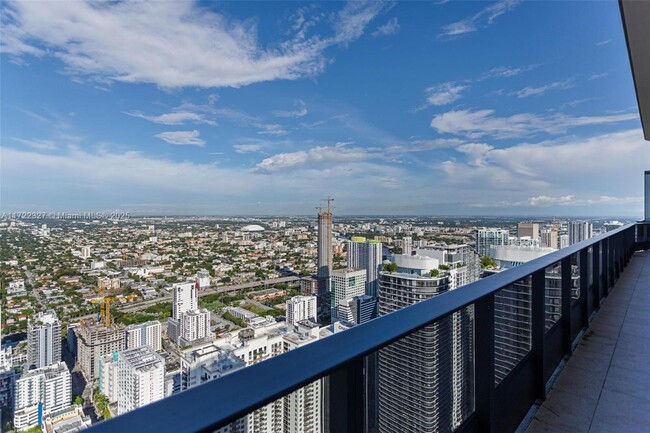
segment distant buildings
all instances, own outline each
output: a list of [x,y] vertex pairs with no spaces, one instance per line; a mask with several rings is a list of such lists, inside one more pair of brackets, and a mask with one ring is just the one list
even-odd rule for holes
[[361,296],[365,294],[366,286],[366,270],[362,269],[358,269],[347,268],[333,271],[331,277],[332,290],[331,301],[331,318],[332,324],[338,320],[338,310],[340,302],[344,304],[347,299],[357,296]]
[[489,256],[490,252],[490,247],[501,245],[508,245],[509,241],[509,230],[492,228],[482,228],[477,231],[476,243],[478,252],[481,257]]
[[373,240],[367,240],[363,237],[352,237],[347,246],[347,264],[349,268],[362,269],[366,270],[366,289],[365,294],[369,295],[376,298],[378,287],[378,277],[382,264],[382,246],[381,242]]
[[570,221],[568,224],[568,228],[569,246],[574,244],[590,238],[593,236],[593,227],[591,223],[587,221]]
[[40,312],[29,319],[28,324],[27,336],[28,364],[36,368],[40,368],[55,364],[61,361],[61,326],[55,312],[51,310],[44,313]]
[[368,295],[361,295],[339,301],[337,308],[337,317],[339,321],[341,321],[356,324],[361,324],[366,322],[375,317],[376,311],[377,299]]
[[196,274],[196,284],[198,284],[198,289],[203,289],[209,287],[211,284],[211,279],[209,271],[205,270],[199,270]]
[[71,375],[64,362],[59,362],[50,366],[28,371],[16,381],[14,413],[14,427],[18,430],[24,430],[41,424],[43,416],[62,409],[70,405],[72,400],[71,389]]
[[518,223],[517,228],[517,237],[530,237],[535,240],[540,240],[540,229],[539,224],[535,223],[525,223],[521,222],[523,223]]
[[491,247],[490,257],[492,257],[498,266],[503,269],[511,268],[517,266],[534,259],[555,251],[553,248],[528,246],[506,245],[496,246]]
[[557,229],[554,227],[552,228],[548,228],[542,229],[540,234],[541,246],[546,247],[557,249],[559,248],[559,244],[558,233]]
[[146,345],[152,347],[155,351],[159,351],[162,349],[161,340],[161,323],[158,321],[151,321],[146,323],[129,325],[125,331],[125,349],[130,349]]
[[90,246],[82,246],[81,249],[81,258],[85,259],[90,258],[91,254],[91,250]]
[[286,302],[286,318],[287,324],[294,326],[299,322],[305,320],[309,320],[313,322],[317,322],[317,298],[314,296],[294,296]]

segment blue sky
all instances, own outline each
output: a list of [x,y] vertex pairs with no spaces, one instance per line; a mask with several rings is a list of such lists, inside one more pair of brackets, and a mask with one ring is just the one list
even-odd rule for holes
[[63,211],[120,210],[138,214],[309,214],[326,195],[334,196],[339,214],[594,215],[641,216],[643,170],[648,168],[648,144],[643,141],[617,2],[526,2],[503,0],[495,2],[408,2],[402,3],[198,2],[3,2],[1,13],[1,211]]

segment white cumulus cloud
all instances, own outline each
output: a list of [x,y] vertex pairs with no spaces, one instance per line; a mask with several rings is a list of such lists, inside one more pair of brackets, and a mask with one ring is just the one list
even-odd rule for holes
[[192,145],[202,147],[204,146],[205,142],[204,140],[200,138],[200,134],[198,130],[193,130],[189,131],[169,131],[160,133],[155,135],[156,137],[161,139],[170,144],[179,145]]

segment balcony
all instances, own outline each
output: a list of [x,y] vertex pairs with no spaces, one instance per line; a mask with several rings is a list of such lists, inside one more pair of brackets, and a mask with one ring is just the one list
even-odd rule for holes
[[[451,315],[473,305],[472,379],[462,378],[472,386],[471,413],[461,420],[455,431],[513,431],[527,427],[530,432],[571,430],[636,430],[634,414],[646,414],[648,406],[648,366],[640,362],[648,353],[648,301],[650,297],[650,252],[636,252],[650,247],[650,222],[629,225],[544,256],[525,264],[411,306],[249,367],[92,427],[90,432],[138,431],[183,432],[214,431],[279,398],[320,378],[329,377],[329,432],[357,432],[365,429],[364,360],[379,350]],[[495,313],[504,289],[520,291],[530,299],[516,316],[527,315],[526,320],[511,327],[526,344],[520,345],[504,376],[497,381],[495,362],[503,349],[495,338],[497,326],[508,328]],[[553,314],[554,322],[548,327],[548,287],[549,269],[555,279],[560,274],[558,314]],[[621,407],[632,416],[610,417],[612,411],[621,414]],[[579,277],[579,291],[575,286],[576,273]],[[631,344],[639,350],[631,353]],[[613,422],[630,422],[622,426]]]

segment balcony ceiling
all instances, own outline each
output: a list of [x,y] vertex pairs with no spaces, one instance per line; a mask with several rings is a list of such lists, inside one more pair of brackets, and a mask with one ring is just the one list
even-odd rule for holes
[[635,87],[641,120],[645,139],[650,141],[650,0],[620,0],[621,11]]

